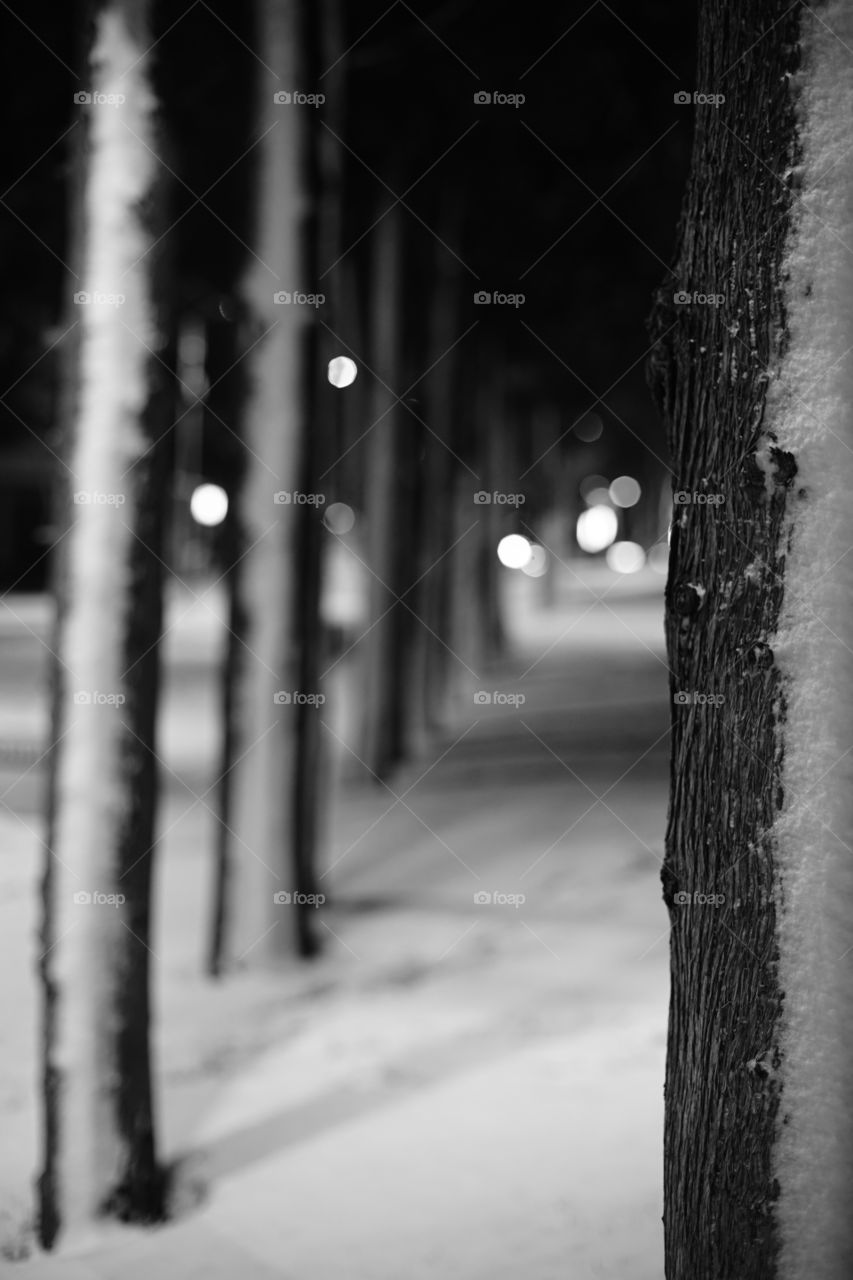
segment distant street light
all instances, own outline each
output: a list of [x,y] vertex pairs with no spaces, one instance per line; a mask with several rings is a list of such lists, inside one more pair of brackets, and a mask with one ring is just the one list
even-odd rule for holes
[[523,568],[531,559],[532,547],[528,540],[521,535],[511,534],[502,538],[498,544],[497,551],[498,558],[504,566],[513,569]]
[[338,356],[329,361],[328,368],[328,381],[335,387],[341,388],[351,385],[356,379],[358,370],[354,361],[348,357]]
[[646,558],[644,550],[639,544],[631,541],[622,541],[611,544],[606,553],[606,561],[609,568],[618,573],[627,574],[637,572],[644,567]]
[[190,500],[190,511],[193,518],[198,524],[208,527],[213,527],[222,523],[226,517],[229,503],[227,493],[221,486],[209,482],[195,487]]
[[323,519],[324,524],[333,534],[342,535],[348,533],[355,525],[355,514],[350,506],[344,503],[333,503],[326,509]]
[[633,507],[639,500],[641,493],[641,488],[638,482],[632,477],[624,475],[614,479],[609,487],[609,496],[614,505],[623,508]]
[[530,556],[528,562],[522,565],[522,572],[531,577],[536,578],[543,576],[548,570],[547,554],[544,548],[537,544],[530,545]]
[[577,521],[576,536],[579,547],[587,553],[593,554],[603,551],[615,540],[618,528],[617,516],[610,506],[595,505],[582,512]]

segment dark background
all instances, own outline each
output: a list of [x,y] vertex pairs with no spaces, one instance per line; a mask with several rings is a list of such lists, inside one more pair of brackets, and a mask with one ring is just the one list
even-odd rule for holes
[[[335,125],[343,144],[342,237],[357,296],[366,301],[370,288],[370,227],[404,191],[406,283],[403,347],[409,385],[428,368],[427,303],[444,252],[470,303],[459,308],[460,331],[477,321],[463,348],[458,396],[467,406],[499,372],[507,409],[501,430],[520,465],[538,458],[550,439],[562,441],[527,477],[532,508],[547,506],[549,475],[557,460],[583,456],[582,472],[620,470],[659,484],[666,459],[663,433],[644,384],[650,298],[671,258],[690,145],[692,109],[674,103],[673,94],[693,86],[694,6],[674,2],[540,5],[459,0],[387,4],[369,1],[345,6],[342,106]],[[76,6],[16,2],[2,13],[6,89],[0,256],[4,265],[0,423],[0,588],[39,589],[45,585],[50,541],[50,486],[61,444],[61,369],[73,317],[69,201],[77,164],[75,143],[80,117],[72,96],[83,80],[86,12]],[[254,36],[251,6],[201,0],[191,5],[157,5],[155,62],[163,113],[163,157],[171,172],[168,252],[174,274],[175,324],[195,316],[207,329],[210,380],[240,346],[236,297],[252,226]],[[234,445],[227,430],[232,390],[224,379],[204,416],[201,471],[227,483]],[[315,30],[302,91],[329,87],[328,40]],[[521,308],[474,305],[478,289],[525,294]],[[477,91],[525,94],[524,106],[474,104]],[[592,409],[604,427],[596,442],[581,440],[599,427],[575,428]]]

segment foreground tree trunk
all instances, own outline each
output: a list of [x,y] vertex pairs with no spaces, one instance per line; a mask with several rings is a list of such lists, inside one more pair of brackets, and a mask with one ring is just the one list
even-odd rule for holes
[[296,293],[306,293],[302,250],[308,207],[304,169],[309,107],[275,99],[277,94],[287,98],[300,86],[301,12],[300,0],[267,0],[259,5],[259,45],[275,76],[259,70],[259,131],[266,134],[260,146],[256,255],[245,285],[245,303],[259,339],[247,358],[246,471],[236,512],[244,555],[236,580],[236,606],[243,630],[235,678],[233,824],[230,879],[234,889],[233,916],[227,927],[229,963],[260,965],[297,950],[300,883],[294,858],[295,796],[300,697],[314,692],[301,690],[295,587],[302,499],[306,337],[312,308],[294,301]]
[[[59,1237],[80,1239],[102,1215],[148,1221],[161,1215],[162,1183],[155,1152],[149,1037],[149,912],[156,784],[155,730],[161,602],[162,514],[167,483],[163,445],[167,392],[157,354],[164,328],[154,298],[153,212],[158,206],[154,101],[148,78],[148,6],[135,0],[110,0],[95,9],[92,28],[90,104],[81,103],[87,142],[78,209],[80,274],[75,295],[78,325],[68,460],[67,525],[59,587],[53,734],[40,965],[44,987],[44,1155],[40,1184],[40,1241],[51,1248]],[[99,101],[98,95],[124,95],[118,104]]]
[[672,792],[662,879],[671,921],[671,998],[666,1089],[664,1223],[668,1280],[838,1280],[853,1273],[851,1055],[853,1051],[853,986],[850,982],[851,821],[850,706],[853,689],[849,497],[853,474],[853,381],[848,371],[852,332],[853,165],[848,154],[853,91],[847,47],[853,38],[853,9],[843,2],[804,8],[773,0],[745,7],[734,0],[705,0],[696,86],[724,103],[697,103],[695,144],[676,272],[661,291],[653,320],[652,382],[669,426],[676,492],[666,618],[672,697]]

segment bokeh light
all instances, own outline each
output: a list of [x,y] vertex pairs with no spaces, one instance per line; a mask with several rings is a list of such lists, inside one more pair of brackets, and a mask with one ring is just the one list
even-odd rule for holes
[[638,482],[632,477],[624,475],[613,480],[609,487],[609,496],[613,504],[621,508],[630,508],[637,504],[641,494],[641,488]]
[[613,543],[606,551],[606,563],[613,571],[623,574],[629,574],[637,572],[642,569],[646,559],[644,550],[638,543],[630,541],[619,541]]
[[353,527],[355,523],[355,514],[352,508],[344,503],[332,503],[325,509],[323,521],[327,528],[334,534],[341,535],[348,533]]
[[531,543],[522,535],[512,534],[502,538],[498,544],[497,551],[498,558],[504,566],[513,569],[523,568],[530,560],[532,551]]
[[609,506],[597,505],[589,508],[580,515],[577,522],[576,536],[579,547],[584,551],[592,554],[605,550],[616,538],[618,522],[615,512]]
[[227,515],[229,503],[227,493],[221,486],[209,482],[196,487],[190,498],[190,511],[193,518],[198,524],[208,527],[213,527],[222,523]]
[[328,366],[328,381],[337,388],[341,388],[351,385],[356,379],[358,370],[354,361],[348,357],[338,356],[330,360]]
[[595,491],[601,489],[608,492],[609,486],[609,482],[607,478],[601,475],[593,474],[584,478],[580,483],[579,487],[581,496],[584,501],[589,502],[591,494]]
[[575,434],[578,439],[586,443],[596,440],[601,436],[603,429],[603,423],[601,417],[597,413],[591,412],[580,421],[575,428]]
[[525,564],[521,566],[522,572],[531,577],[536,578],[543,576],[548,571],[548,560],[547,553],[543,547],[537,544],[530,544],[530,558]]

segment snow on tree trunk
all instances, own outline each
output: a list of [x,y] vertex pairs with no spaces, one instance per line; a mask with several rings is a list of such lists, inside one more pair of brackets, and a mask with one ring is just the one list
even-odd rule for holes
[[262,965],[274,957],[295,952],[297,939],[293,847],[298,698],[316,691],[299,689],[295,583],[304,417],[304,341],[310,306],[275,299],[307,291],[301,250],[307,207],[304,176],[306,105],[284,100],[300,89],[300,5],[297,0],[267,0],[259,6],[259,47],[274,76],[259,72],[259,161],[258,226],[253,261],[244,288],[246,304],[261,337],[247,359],[246,474],[238,501],[238,516],[245,551],[236,586],[244,628],[235,684],[238,714],[235,749],[232,850],[234,900],[228,950],[231,963]]
[[44,1076],[43,1169],[39,1182],[41,1243],[82,1238],[103,1214],[138,1220],[156,1218],[161,1210],[161,1180],[155,1156],[149,1041],[149,906],[156,780],[155,723],[161,602],[162,507],[166,483],[162,437],[166,429],[161,367],[153,353],[165,345],[155,308],[152,216],[158,205],[154,100],[149,82],[147,6],[130,0],[111,0],[96,11],[92,28],[90,102],[77,104],[85,116],[88,142],[79,208],[78,336],[73,417],[68,445],[69,531],[64,541],[59,613],[42,946]]
[[849,923],[841,917],[851,879],[849,726],[851,630],[850,528],[853,290],[849,245],[853,227],[853,171],[847,151],[853,88],[847,48],[853,37],[850,5],[792,6],[781,0],[744,6],[736,0],[705,0],[700,31],[696,92],[725,98],[695,104],[696,132],[676,272],[660,291],[653,319],[652,382],[669,427],[675,495],[666,622],[673,705],[671,801],[662,878],[671,921],[671,997],[665,1109],[664,1224],[667,1280],[838,1280],[853,1273],[849,1211],[853,1114],[846,1084],[853,1045]]
[[780,1280],[838,1280],[853,1275],[853,1102],[849,1080],[853,1058],[853,931],[850,914],[853,892],[853,523],[853,257],[853,168],[849,135],[853,112],[853,77],[849,51],[853,41],[853,12],[849,3],[835,3],[804,19],[803,67],[800,76],[799,188],[784,265],[788,347],[770,393],[770,420],[781,448],[797,460],[797,496],[786,526],[785,587],[774,651],[784,682],[786,710],[782,731],[784,803],[771,836],[777,846],[781,880],[779,927],[779,982],[784,998],[781,1028],[782,1120],[773,1168],[779,1187]]

